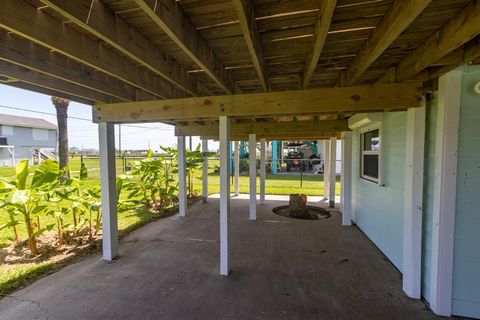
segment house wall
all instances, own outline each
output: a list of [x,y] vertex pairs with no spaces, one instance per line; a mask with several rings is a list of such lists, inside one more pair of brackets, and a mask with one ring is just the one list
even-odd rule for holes
[[479,194],[480,184],[480,94],[474,93],[474,85],[480,81],[480,67],[464,67],[462,82],[462,90],[460,112],[459,150],[458,155],[457,194],[455,223],[452,300],[452,314],[470,317],[480,318],[480,251],[478,246],[480,242],[480,199]]
[[381,132],[381,154],[383,168],[382,172],[384,187],[360,178],[360,132],[358,128],[353,131],[352,188],[352,215],[355,223],[379,248],[393,263],[398,269],[402,270],[403,240],[404,182],[406,135],[406,112],[390,112],[384,114]]
[[[27,127],[5,126],[0,124],[0,135],[6,137],[9,145],[15,146],[15,161],[17,162],[24,159],[31,160],[32,158],[32,153],[35,148],[56,148],[57,142],[57,134],[56,130],[42,129],[36,129]],[[3,153],[0,157],[0,165],[4,166],[2,161],[4,157]]]

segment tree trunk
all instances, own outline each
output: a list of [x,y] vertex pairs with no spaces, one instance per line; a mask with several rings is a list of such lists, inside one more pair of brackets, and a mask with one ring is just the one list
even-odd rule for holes
[[56,109],[57,120],[58,132],[58,148],[59,164],[60,168],[68,167],[68,139],[67,124],[68,110],[69,100],[57,97],[52,97],[52,102]]

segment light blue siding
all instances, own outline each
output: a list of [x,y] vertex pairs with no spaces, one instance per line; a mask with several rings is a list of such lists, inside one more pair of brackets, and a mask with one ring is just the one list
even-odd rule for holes
[[[33,150],[39,148],[49,148],[53,149],[56,148],[57,142],[57,131],[48,129],[38,129],[44,131],[47,139],[43,140],[34,140],[33,128],[29,127],[11,126],[13,130],[4,130],[3,125],[0,125],[0,135],[7,138],[8,145],[14,146],[15,160],[17,162],[24,159],[31,160]],[[0,166],[11,165],[12,160],[9,152],[5,150],[0,153]]]
[[433,204],[434,177],[436,132],[437,114],[437,95],[435,94],[429,97],[426,108],[425,149],[424,176],[423,218],[422,225],[422,295],[426,301],[430,301],[430,290],[431,254],[432,238]]
[[406,112],[392,112],[384,114],[384,118],[381,136],[383,169],[382,173],[385,187],[359,178],[359,149],[359,131],[354,129],[353,150],[353,215],[356,223],[362,230],[380,249],[393,263],[398,269],[402,270],[403,238],[404,183],[406,134]]
[[480,81],[480,67],[469,67],[464,70],[462,82],[462,90],[460,120],[459,142],[456,210],[454,247],[453,291],[452,314],[480,318],[480,251],[479,247],[480,241],[480,96],[473,91],[474,84]]

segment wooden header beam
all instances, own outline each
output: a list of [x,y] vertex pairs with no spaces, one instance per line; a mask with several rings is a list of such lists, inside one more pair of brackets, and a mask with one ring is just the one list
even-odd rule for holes
[[[271,134],[261,133],[256,135],[257,141],[261,139],[265,139],[269,141],[274,140],[280,140],[284,141],[295,140],[327,140],[332,137],[336,137],[337,139],[341,139],[341,133],[326,132],[322,132],[312,133],[305,132],[303,133],[277,134]],[[231,135],[230,138],[231,141],[248,141],[250,136],[246,135]],[[218,135],[212,135],[210,136],[200,136],[201,139],[218,140]]]
[[347,112],[369,112],[382,111],[388,109],[405,109],[413,107],[419,107],[422,95],[422,84],[418,82],[411,82],[407,83],[386,84],[366,86],[329,88],[235,95],[202,97],[108,104],[100,104],[93,107],[93,122],[116,122],[120,123],[151,122],[216,118],[220,116],[243,117],[260,117]]
[[[272,135],[276,134],[280,135],[297,134],[307,135],[316,133],[317,132],[333,132],[350,131],[347,120],[323,120],[318,121],[303,121],[281,122],[263,122],[241,123],[231,123],[231,135],[236,135],[261,134]],[[175,136],[218,136],[219,132],[219,126],[214,124],[215,125],[197,125],[183,126],[179,125],[175,126]]]

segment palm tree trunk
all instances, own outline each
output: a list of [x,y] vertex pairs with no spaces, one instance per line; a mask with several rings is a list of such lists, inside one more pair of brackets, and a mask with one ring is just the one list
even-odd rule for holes
[[52,97],[52,102],[56,109],[57,120],[58,132],[58,144],[59,164],[60,168],[68,167],[68,139],[67,124],[68,110],[69,100],[57,97]]

